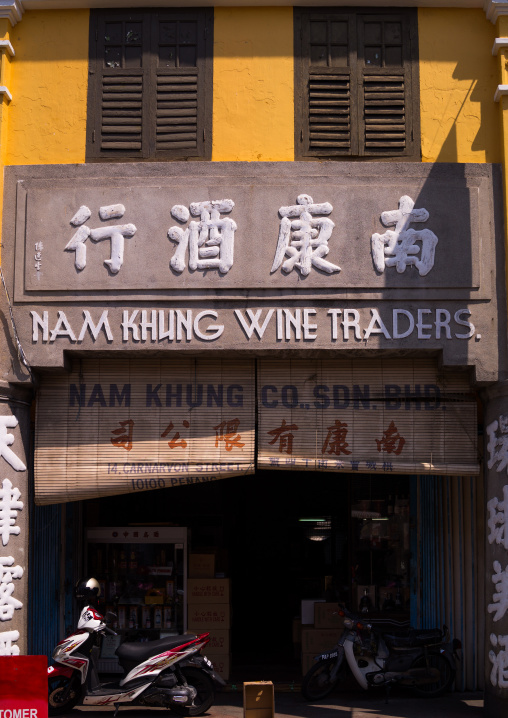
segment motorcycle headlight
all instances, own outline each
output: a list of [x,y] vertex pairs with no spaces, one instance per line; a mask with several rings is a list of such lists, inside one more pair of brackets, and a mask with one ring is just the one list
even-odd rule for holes
[[343,624],[347,629],[351,629],[352,628],[354,624],[353,620],[349,619],[350,618],[345,618]]

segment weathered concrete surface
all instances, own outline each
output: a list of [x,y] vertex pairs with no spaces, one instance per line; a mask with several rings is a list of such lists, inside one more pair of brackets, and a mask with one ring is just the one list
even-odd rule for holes
[[[299,693],[275,693],[275,718],[326,718],[331,715],[335,718],[430,718],[483,718],[483,694],[452,694],[436,699],[424,700],[400,694],[390,697],[389,704],[385,703],[383,691],[370,693],[337,693],[318,703],[307,703]],[[205,716],[209,718],[243,718],[242,690],[236,693],[223,693],[217,694],[215,703]],[[68,714],[68,717],[77,718],[84,713],[93,714],[94,718],[110,718],[113,708],[106,710],[98,710],[91,708],[76,710]],[[128,713],[129,718],[150,718],[150,714],[154,715],[153,711],[133,709],[120,709]]]
[[[442,357],[444,365],[475,366],[477,382],[488,383],[507,378],[505,330],[504,245],[500,196],[501,176],[496,165],[425,165],[414,163],[176,163],[11,167],[6,172],[4,235],[4,266],[22,344],[34,368],[63,367],[65,352],[143,352],[246,354],[334,352],[338,349],[359,352],[431,352]],[[237,223],[234,264],[228,272],[183,269],[177,273],[169,266],[177,245],[166,237],[169,227],[179,225],[171,214],[171,206],[228,198],[236,203],[229,216]],[[272,268],[277,249],[281,207],[295,204],[299,194],[310,194],[316,203],[331,203],[333,227],[327,260],[341,267],[341,271],[328,273],[313,267],[306,277],[295,268],[287,273]],[[400,197],[409,194],[418,210],[428,210],[428,219],[411,222],[411,229],[428,229],[438,237],[434,267],[424,276],[413,265],[400,272],[393,266],[377,272],[371,252],[371,236],[390,229],[380,221],[381,213],[397,210]],[[75,268],[76,253],[64,249],[76,230],[69,222],[81,204],[90,207],[89,230],[100,228],[99,206],[123,203],[126,212],[117,222],[136,225],[136,234],[125,238],[123,264],[117,272],[107,270],[112,241],[86,241],[86,266]],[[194,335],[181,341],[166,333],[174,311],[192,315]],[[250,310],[266,331],[249,335],[237,312],[251,325]],[[290,331],[276,332],[292,318],[304,332],[301,339]],[[358,321],[358,331],[346,331],[352,320]],[[304,327],[317,324],[316,332]]]

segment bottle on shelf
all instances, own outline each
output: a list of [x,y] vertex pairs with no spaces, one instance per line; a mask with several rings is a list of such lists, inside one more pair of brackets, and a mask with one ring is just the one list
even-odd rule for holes
[[170,605],[165,604],[163,610],[163,625],[164,629],[168,629],[172,628],[172,609],[171,605]]
[[361,614],[368,614],[372,609],[372,603],[371,599],[369,595],[369,589],[366,587],[364,590],[364,594],[361,599],[359,605]]
[[395,609],[397,610],[401,610],[403,605],[401,592],[400,588],[398,588],[396,593],[395,600]]
[[151,614],[151,610],[150,606],[143,606],[142,609],[142,628],[147,629],[151,629],[152,627]]
[[157,629],[161,629],[162,627],[162,608],[160,605],[156,605],[154,609],[154,628]]
[[138,611],[137,606],[131,606],[129,609],[129,628],[132,629],[137,629],[138,627]]

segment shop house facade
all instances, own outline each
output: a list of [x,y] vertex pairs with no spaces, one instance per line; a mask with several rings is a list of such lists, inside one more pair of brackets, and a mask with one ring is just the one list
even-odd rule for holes
[[[298,682],[319,642],[334,636],[315,603],[343,600],[355,609],[367,605],[372,618],[429,627],[446,623],[465,646],[455,685],[458,690],[485,690],[487,716],[503,715],[508,697],[508,434],[506,328],[506,68],[508,3],[495,1],[337,3],[329,6],[183,7],[160,1],[149,8],[129,4],[44,0],[3,0],[0,4],[2,216],[2,311],[0,432],[1,654],[47,653],[76,618],[71,586],[86,571],[103,581],[105,605],[116,609],[121,639],[154,638],[169,632],[211,630],[213,661],[225,676],[244,681],[260,647],[253,638],[249,656],[242,653],[241,632],[279,637],[273,668]],[[113,649],[100,656],[104,672],[117,669]]]

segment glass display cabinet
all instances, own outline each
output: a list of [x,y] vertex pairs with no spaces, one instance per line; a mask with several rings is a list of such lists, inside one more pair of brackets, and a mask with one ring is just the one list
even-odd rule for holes
[[91,528],[87,530],[87,545],[86,574],[96,577],[102,587],[99,608],[103,613],[111,610],[117,617],[112,627],[119,636],[109,636],[104,640],[99,663],[99,671],[113,673],[121,670],[114,651],[122,641],[141,641],[156,640],[165,636],[183,634],[187,627],[187,528],[178,527],[129,526],[121,527]]

